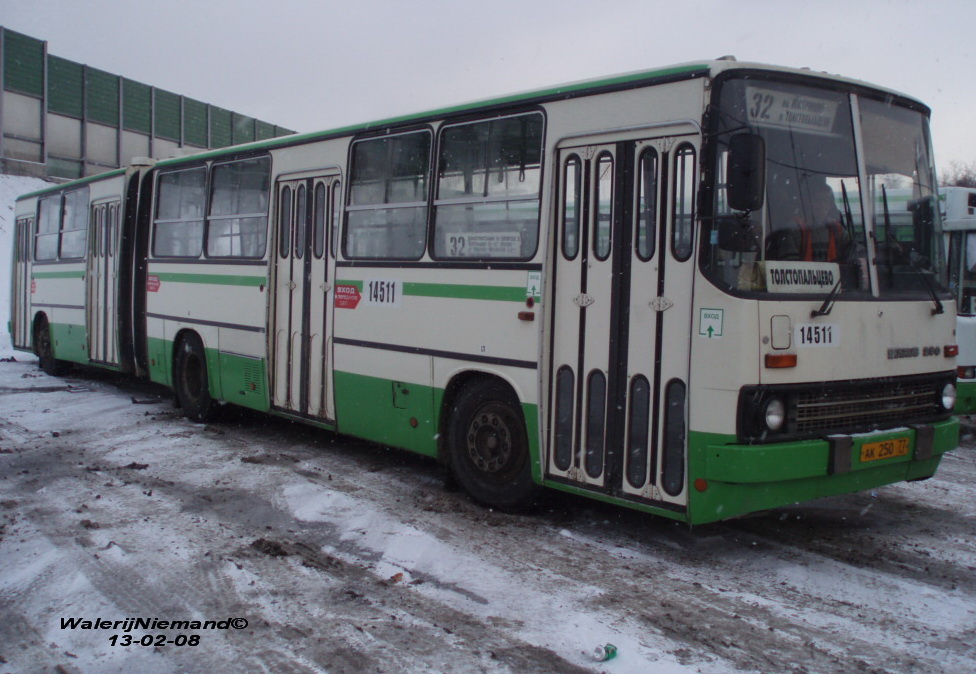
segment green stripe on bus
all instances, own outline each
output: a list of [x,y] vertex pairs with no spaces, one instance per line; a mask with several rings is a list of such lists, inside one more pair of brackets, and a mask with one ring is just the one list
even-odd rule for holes
[[[403,294],[407,296],[448,298],[453,299],[468,299],[502,301],[524,302],[527,296],[525,287],[499,286],[483,286],[450,284],[403,282]],[[365,281],[358,280],[337,280],[336,285],[354,286],[362,293]]]
[[522,287],[482,286],[422,283],[404,283],[404,294],[414,296],[451,298],[460,299],[471,299],[524,302],[526,298],[526,289]]
[[152,273],[148,275],[158,278],[160,282],[173,282],[218,285],[245,286],[255,287],[268,284],[267,276],[253,276],[206,274],[193,274],[168,272]]
[[32,273],[32,278],[37,279],[72,278],[84,278],[85,273],[84,270],[77,270],[73,271],[43,272],[36,271]]

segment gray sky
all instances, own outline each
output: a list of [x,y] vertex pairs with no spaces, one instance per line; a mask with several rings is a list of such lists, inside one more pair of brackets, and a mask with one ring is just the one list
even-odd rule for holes
[[940,170],[955,162],[976,162],[976,134],[970,121],[976,106],[972,30],[976,23],[976,2],[941,0],[809,0],[804,4],[774,0],[500,0],[151,0],[0,0],[0,25],[47,41],[50,53],[300,131],[315,131],[572,81],[733,54],[741,61],[757,61],[843,74],[911,94],[932,106],[936,163]]

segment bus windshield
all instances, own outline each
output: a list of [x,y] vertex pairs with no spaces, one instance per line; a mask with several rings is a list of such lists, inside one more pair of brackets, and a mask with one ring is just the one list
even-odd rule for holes
[[[926,115],[895,102],[786,82],[743,78],[727,80],[720,86],[711,120],[715,142],[713,215],[705,214],[701,267],[718,286],[737,293],[825,295],[896,298],[930,297],[937,303],[947,284]],[[727,168],[731,139],[740,134],[761,138],[764,151],[765,190],[761,205],[750,211],[736,210],[727,190]]]

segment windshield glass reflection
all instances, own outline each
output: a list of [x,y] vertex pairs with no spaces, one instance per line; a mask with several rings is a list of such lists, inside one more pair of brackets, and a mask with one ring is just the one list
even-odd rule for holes
[[[717,134],[715,216],[706,220],[702,268],[718,285],[734,291],[799,294],[871,296],[874,282],[882,295],[929,295],[943,287],[944,277],[926,122],[922,113],[878,101],[858,98],[860,132],[865,154],[867,185],[860,184],[855,145],[855,112],[849,94],[786,83],[742,79],[723,82],[718,109],[713,112]],[[737,212],[729,207],[724,186],[730,138],[741,133],[757,134],[764,140],[766,185],[763,207],[751,212]],[[878,247],[869,252],[869,229],[874,230]],[[871,273],[872,256],[882,266],[876,276]]]

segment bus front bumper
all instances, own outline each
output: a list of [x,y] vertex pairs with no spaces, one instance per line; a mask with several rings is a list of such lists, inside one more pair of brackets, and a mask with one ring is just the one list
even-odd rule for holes
[[718,444],[716,436],[702,438],[690,464],[689,520],[693,523],[703,523],[833,495],[855,492],[904,481],[926,479],[934,474],[944,453],[958,447],[959,421],[955,417],[944,421],[864,434],[834,435],[820,439],[760,445]]

